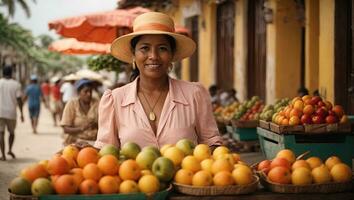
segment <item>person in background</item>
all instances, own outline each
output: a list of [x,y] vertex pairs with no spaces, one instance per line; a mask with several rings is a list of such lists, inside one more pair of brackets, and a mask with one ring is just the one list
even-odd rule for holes
[[78,80],[75,85],[78,95],[79,96],[68,101],[64,109],[62,117],[60,124],[63,128],[64,132],[64,145],[66,145],[79,142],[80,143],[84,142],[92,145],[96,139],[98,126],[98,100],[92,97],[92,81],[85,79]]
[[21,87],[20,83],[12,78],[12,66],[3,66],[3,78],[0,79],[0,147],[2,155],[1,160],[6,160],[5,149],[5,128],[7,128],[9,135],[9,149],[7,154],[14,158],[15,158],[15,154],[11,151],[14,143],[17,113],[16,106],[18,106],[20,111],[21,117],[21,122],[25,121],[24,120],[22,107],[23,105],[21,97],[22,97]]
[[218,89],[217,85],[211,85],[208,90],[209,90],[209,93],[211,97],[211,102],[213,106],[213,107],[219,105],[219,94],[218,96],[219,88]]
[[41,86],[41,90],[43,97],[45,100],[45,101],[49,103],[50,95],[50,84],[48,79],[47,79],[43,82],[42,82]]
[[69,100],[70,100],[75,97],[77,97],[77,94],[74,86],[75,80],[71,80],[64,82],[61,86],[60,91],[62,95],[62,100],[64,108],[66,104]]
[[134,142],[141,147],[152,145],[159,148],[165,144],[174,144],[183,139],[188,139],[197,144],[202,143],[214,148],[222,144],[222,139],[212,112],[212,107],[209,93],[200,83],[188,82],[171,78],[168,74],[172,66],[172,62],[177,62],[192,55],[195,49],[195,42],[190,38],[174,32],[174,22],[168,15],[157,12],[149,12],[138,16],[133,23],[134,32],[120,37],[112,43],[111,52],[113,56],[127,63],[132,62],[133,69],[130,83],[113,90],[108,90],[103,94],[99,106],[99,128],[95,147],[100,148],[107,144],[112,144],[119,147],[127,142]]
[[297,92],[299,97],[301,97],[309,94],[308,89],[307,89],[304,87],[300,87]]
[[24,99],[24,103],[28,98],[28,108],[30,116],[32,128],[34,134],[37,134],[37,130],[38,122],[40,111],[41,99],[44,103],[46,108],[47,107],[48,107],[46,102],[43,96],[39,85],[38,84],[38,80],[36,75],[31,75],[30,78],[30,84],[26,87]]
[[320,96],[319,90],[317,89],[313,91],[313,96]]
[[61,122],[60,121],[62,114],[63,107],[61,98],[60,87],[60,80],[59,78],[55,78],[53,81],[54,83],[51,88],[51,102],[50,104],[52,116],[53,118],[54,126],[57,126],[57,122]]

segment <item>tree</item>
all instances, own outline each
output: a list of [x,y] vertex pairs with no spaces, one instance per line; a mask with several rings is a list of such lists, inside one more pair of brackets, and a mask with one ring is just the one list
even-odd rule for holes
[[[25,12],[28,18],[31,15],[29,7],[26,1],[27,0],[0,0],[0,6],[3,7],[7,7],[7,10],[10,17],[13,17],[15,13],[16,4],[17,2],[20,6]],[[34,2],[35,2],[35,0],[31,0]]]

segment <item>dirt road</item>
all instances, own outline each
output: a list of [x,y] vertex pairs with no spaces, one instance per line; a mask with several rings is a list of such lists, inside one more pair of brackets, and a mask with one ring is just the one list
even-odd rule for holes
[[[38,134],[33,134],[30,123],[27,107],[24,107],[25,122],[21,123],[18,119],[15,135],[15,141],[14,145],[13,150],[17,158],[13,159],[7,155],[7,161],[0,161],[0,200],[8,200],[9,198],[7,191],[8,185],[11,180],[19,174],[21,169],[22,169],[26,166],[44,159],[48,159],[56,152],[62,148],[62,140],[60,137],[61,131],[62,131],[60,127],[54,127],[52,119],[50,112],[46,108],[42,107],[39,122],[38,130]],[[5,134],[6,146],[6,153],[8,150],[8,133]]]

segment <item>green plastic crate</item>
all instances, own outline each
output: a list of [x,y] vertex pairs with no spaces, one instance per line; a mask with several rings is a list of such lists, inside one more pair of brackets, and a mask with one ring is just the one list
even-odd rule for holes
[[323,161],[329,157],[335,155],[341,158],[343,162],[347,164],[352,168],[352,159],[354,159],[354,134],[329,134],[323,135],[319,134],[311,135],[301,134],[287,135],[281,135],[265,129],[258,127],[257,132],[259,139],[261,149],[263,153],[267,159],[272,159],[276,156],[277,152],[283,149],[291,149],[297,156],[307,151],[311,153],[307,156],[316,156],[322,159]]
[[258,139],[257,131],[256,128],[235,128],[233,134],[233,138],[238,141],[253,141]]

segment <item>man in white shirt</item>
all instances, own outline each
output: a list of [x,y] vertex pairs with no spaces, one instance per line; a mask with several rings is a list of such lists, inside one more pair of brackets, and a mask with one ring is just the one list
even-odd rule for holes
[[23,104],[21,99],[22,95],[20,83],[12,78],[12,67],[6,65],[3,69],[3,78],[0,79],[0,146],[2,155],[1,160],[6,160],[5,151],[5,128],[7,127],[9,134],[9,150],[7,154],[14,158],[16,157],[12,151],[12,148],[14,141],[15,136],[14,133],[16,125],[17,112],[16,107],[18,104],[21,114],[21,121],[24,122],[22,107]]
[[60,91],[62,94],[62,100],[65,108],[65,104],[71,99],[77,96],[75,87],[74,86],[75,81],[73,80],[71,80],[71,81],[63,83],[63,84],[60,89]]

